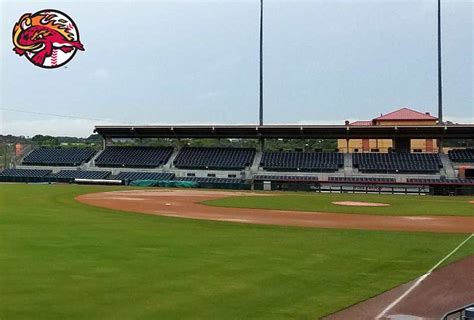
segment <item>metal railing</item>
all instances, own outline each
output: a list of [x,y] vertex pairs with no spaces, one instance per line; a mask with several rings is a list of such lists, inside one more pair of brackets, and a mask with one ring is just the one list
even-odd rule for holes
[[471,304],[450,312],[446,314],[442,317],[442,320],[462,320],[473,319],[470,317],[466,317],[466,309],[469,308],[474,308],[474,304]]

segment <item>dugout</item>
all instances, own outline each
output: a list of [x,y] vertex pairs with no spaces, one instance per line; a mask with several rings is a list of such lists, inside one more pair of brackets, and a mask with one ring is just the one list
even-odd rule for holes
[[442,195],[446,196],[465,195],[474,195],[474,185],[434,185],[430,186],[430,195]]
[[258,175],[254,177],[253,186],[254,190],[263,190],[298,191],[313,191],[319,189],[320,185],[316,176],[286,176],[282,175],[278,176],[266,175]]
[[[289,191],[313,191],[319,189],[320,185],[317,183],[309,183],[289,181],[253,181],[254,190],[266,190]],[[264,188],[265,182],[267,182],[267,186],[270,188]]]

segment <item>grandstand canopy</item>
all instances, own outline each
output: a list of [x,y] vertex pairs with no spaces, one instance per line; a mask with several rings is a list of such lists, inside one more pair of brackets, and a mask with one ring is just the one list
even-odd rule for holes
[[335,139],[358,139],[362,138],[385,139],[407,138],[418,139],[468,139],[474,137],[474,124],[464,125],[445,125],[423,126],[357,126],[335,125],[265,125],[261,126],[255,125],[194,125],[142,126],[138,125],[118,126],[96,126],[94,131],[105,138],[224,138],[273,139],[277,138],[294,139]]

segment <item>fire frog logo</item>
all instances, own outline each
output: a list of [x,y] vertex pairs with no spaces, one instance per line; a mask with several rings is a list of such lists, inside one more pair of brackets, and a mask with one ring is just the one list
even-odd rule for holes
[[35,65],[44,68],[58,68],[68,63],[74,56],[78,50],[84,50],[83,44],[80,42],[78,29],[73,20],[64,13],[57,10],[47,9],[32,14],[28,13],[23,15],[15,25],[13,31],[12,37],[14,46],[13,51],[20,56],[24,56]]

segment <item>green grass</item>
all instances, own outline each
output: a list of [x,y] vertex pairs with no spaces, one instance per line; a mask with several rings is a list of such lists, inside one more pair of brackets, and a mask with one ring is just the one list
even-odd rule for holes
[[[199,221],[120,212],[83,205],[72,200],[77,194],[116,189],[103,187],[30,185],[0,185],[0,319],[315,319],[377,294],[423,274],[464,239],[467,235],[293,228]],[[456,258],[474,253],[474,240],[461,249]]]
[[[467,197],[459,196],[455,197],[437,196],[416,196],[394,195],[352,194],[283,194],[285,195],[259,196],[248,196],[230,197],[214,200],[204,202],[204,204],[212,206],[267,209],[324,212],[349,213],[404,216],[411,215],[468,216],[474,216],[474,204],[469,203],[474,197]],[[333,201],[357,201],[385,203],[391,205],[387,207],[363,207],[343,206],[332,204]]]

